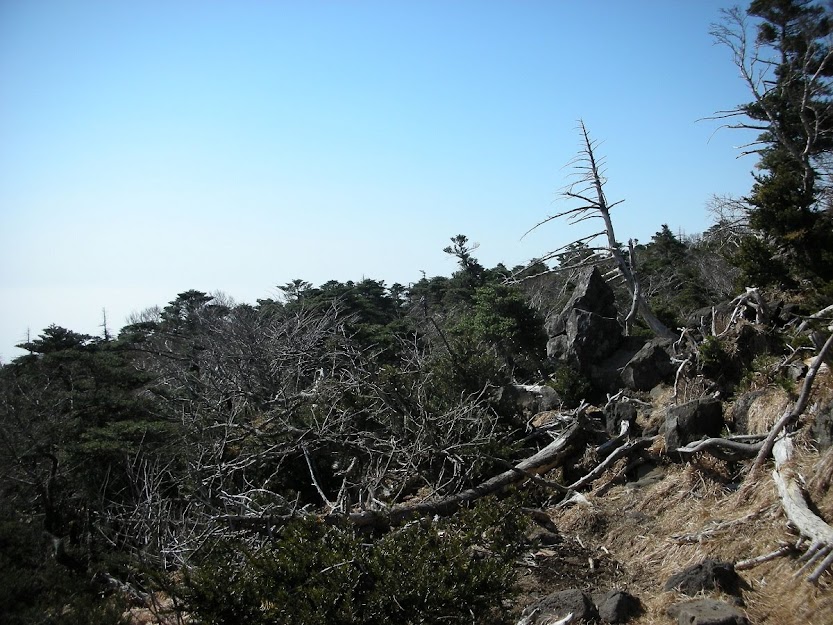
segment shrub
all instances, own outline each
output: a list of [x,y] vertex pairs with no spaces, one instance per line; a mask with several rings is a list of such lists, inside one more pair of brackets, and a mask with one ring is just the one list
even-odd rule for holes
[[285,526],[273,540],[257,548],[249,548],[241,541],[222,541],[214,545],[211,554],[184,578],[186,606],[198,623],[214,625],[277,625],[285,623],[326,624],[393,624],[487,622],[500,614],[500,603],[512,587],[513,563],[523,540],[524,522],[511,503],[489,500],[448,520],[418,520],[373,540],[352,530],[330,525],[313,518],[298,519]]
[[547,384],[555,390],[567,408],[578,406],[582,399],[586,399],[592,390],[591,385],[584,375],[571,365],[560,363],[550,378]]

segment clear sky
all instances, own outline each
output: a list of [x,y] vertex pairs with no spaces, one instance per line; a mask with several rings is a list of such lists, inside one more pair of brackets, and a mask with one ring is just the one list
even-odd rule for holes
[[556,200],[571,171],[563,168],[579,149],[576,120],[583,119],[606,157],[609,200],[626,199],[613,215],[618,238],[646,241],[666,222],[675,232],[699,233],[710,225],[705,203],[714,194],[742,194],[749,190],[754,161],[735,158],[743,138],[700,118],[749,100],[727,50],[714,45],[707,30],[733,2],[666,0],[452,0],[370,1],[3,0],[0,5],[0,353],[3,363],[23,353],[11,346],[52,323],[96,335],[105,308],[111,329],[119,329],[129,313],[168,302],[184,290],[223,291],[241,303],[278,295],[277,286],[299,277],[315,284],[369,278],[407,284],[427,275],[450,275],[455,262],[441,250],[459,232],[481,245],[475,254],[485,266],[522,264],[577,237],[581,231],[555,222],[521,239],[530,226],[560,208]]

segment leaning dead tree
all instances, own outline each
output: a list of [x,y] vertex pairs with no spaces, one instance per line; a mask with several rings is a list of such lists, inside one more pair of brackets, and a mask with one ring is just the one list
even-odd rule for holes
[[546,261],[558,257],[569,247],[577,245],[588,245],[603,235],[606,239],[606,245],[590,247],[594,254],[568,269],[573,269],[602,263],[612,259],[615,264],[615,272],[623,278],[632,300],[631,308],[625,320],[627,330],[637,313],[656,335],[666,338],[676,338],[675,334],[655,316],[645,298],[634,263],[633,240],[629,245],[629,253],[627,258],[617,241],[610,213],[612,208],[624,201],[609,203],[604,192],[605,179],[602,169],[604,164],[596,155],[597,142],[591,139],[584,123],[579,120],[582,147],[572,163],[576,172],[576,180],[562,192],[563,198],[580,204],[551,216],[536,224],[527,233],[553,220],[564,218],[571,224],[597,219],[602,221],[603,229],[564,246],[548,254],[540,260]]

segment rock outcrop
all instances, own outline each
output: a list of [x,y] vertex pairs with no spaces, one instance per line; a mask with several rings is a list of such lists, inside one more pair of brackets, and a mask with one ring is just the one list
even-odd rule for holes
[[691,566],[678,573],[671,576],[664,586],[664,590],[676,590],[686,595],[693,596],[704,591],[719,590],[732,595],[740,595],[741,580],[732,563],[707,559],[702,562]]
[[624,386],[632,390],[647,391],[664,382],[668,382],[673,379],[675,368],[671,360],[671,351],[672,341],[660,338],[656,338],[647,342],[630,360],[622,371],[621,378]]
[[548,337],[547,354],[550,358],[567,362],[583,373],[589,373],[591,366],[605,359],[615,351],[622,339],[622,328],[618,321],[614,293],[594,266],[585,270],[581,273],[572,296],[561,312],[552,316],[547,320],[546,327]]

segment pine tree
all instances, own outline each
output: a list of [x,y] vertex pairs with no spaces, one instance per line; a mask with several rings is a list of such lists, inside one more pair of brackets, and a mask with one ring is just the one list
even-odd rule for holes
[[[764,236],[766,241],[757,246],[770,244],[790,258],[793,269],[802,277],[833,279],[833,261],[828,250],[833,249],[833,233],[830,216],[822,210],[829,187],[823,174],[833,147],[833,51],[829,44],[833,29],[833,19],[828,9],[807,0],[753,0],[744,15],[739,9],[725,11],[723,24],[713,27],[713,36],[732,50],[735,62],[751,90],[753,101],[726,112],[721,116],[744,119],[729,127],[759,130],[760,134],[747,151],[760,156],[753,187],[747,200],[750,225]],[[757,20],[754,43],[747,35],[747,17]]]

